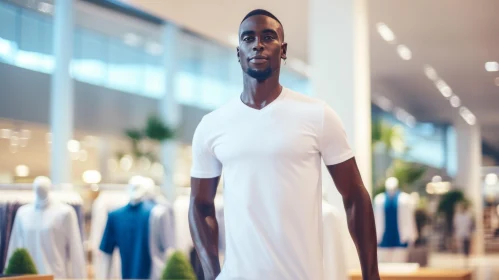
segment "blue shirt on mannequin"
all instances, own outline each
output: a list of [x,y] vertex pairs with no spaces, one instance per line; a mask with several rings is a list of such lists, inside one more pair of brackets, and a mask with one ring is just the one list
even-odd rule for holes
[[385,203],[385,231],[381,242],[378,246],[383,248],[402,247],[406,247],[409,245],[406,243],[401,243],[400,239],[398,223],[398,200],[400,192],[397,191],[394,195],[386,194]]
[[135,205],[130,204],[109,213],[106,226],[100,246],[100,250],[108,254],[112,254],[115,247],[119,247],[122,266],[122,275],[123,279],[149,279],[151,272],[151,256],[149,246],[149,217],[154,204],[150,202],[141,202]]

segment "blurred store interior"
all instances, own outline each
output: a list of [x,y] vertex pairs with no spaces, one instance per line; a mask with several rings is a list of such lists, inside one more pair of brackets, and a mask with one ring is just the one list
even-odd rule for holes
[[[256,8],[264,8],[275,14],[283,24],[288,44],[288,60],[281,70],[281,83],[290,89],[326,100],[338,113],[344,122],[368,188],[373,197],[385,192],[391,177],[397,178],[398,188],[415,198],[414,218],[418,234],[413,262],[421,266],[444,268],[471,268],[477,279],[499,279],[499,50],[497,46],[499,1],[412,0],[332,1],[310,0],[245,1],[87,0],[0,0],[0,205],[7,203],[2,197],[16,193],[32,197],[32,184],[39,175],[52,179],[54,191],[70,190],[81,197],[84,248],[90,276],[99,276],[95,263],[99,240],[93,228],[96,198],[107,192],[116,207],[127,198],[127,184],[135,175],[153,179],[158,193],[172,204],[178,219],[185,217],[190,180],[190,146],[195,128],[203,116],[241,93],[242,77],[236,54],[239,23],[247,12]],[[453,237],[453,218],[460,205],[467,205],[473,215],[474,227],[469,264],[464,259]],[[342,206],[331,182],[326,182],[327,200],[342,211]],[[176,227],[177,237],[189,235],[186,225]],[[346,259],[350,268],[356,268],[354,249]],[[176,245],[188,253],[190,242],[183,240]],[[1,269],[7,257],[0,252]]]

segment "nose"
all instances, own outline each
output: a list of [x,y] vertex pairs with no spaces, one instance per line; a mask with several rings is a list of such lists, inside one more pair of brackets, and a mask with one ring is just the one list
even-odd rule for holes
[[255,38],[255,43],[253,47],[253,50],[257,52],[259,52],[263,51],[264,46],[263,45],[261,42],[261,41],[258,37],[256,40]]

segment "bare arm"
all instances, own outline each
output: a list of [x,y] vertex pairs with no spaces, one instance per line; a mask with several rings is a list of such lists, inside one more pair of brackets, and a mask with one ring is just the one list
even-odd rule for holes
[[363,279],[375,280],[380,279],[378,270],[377,253],[377,242],[376,233],[373,210],[370,197],[362,181],[358,167],[354,158],[339,164],[327,166],[329,172],[333,179],[338,190],[342,196],[347,217],[348,226],[350,234],[356,246],[361,265]]
[[216,218],[214,200],[220,177],[204,179],[191,178],[191,196],[189,212],[189,222],[191,234],[195,247],[201,262],[206,280],[214,280],[220,272],[220,265],[218,251],[218,224]]

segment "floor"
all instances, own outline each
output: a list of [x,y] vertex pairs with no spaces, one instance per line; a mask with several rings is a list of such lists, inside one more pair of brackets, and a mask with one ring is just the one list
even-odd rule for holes
[[469,268],[474,271],[473,278],[475,280],[499,280],[499,254],[490,254],[483,256],[471,256],[468,261],[462,256],[455,254],[446,254],[434,253],[430,255],[429,263],[429,267],[442,268]]

